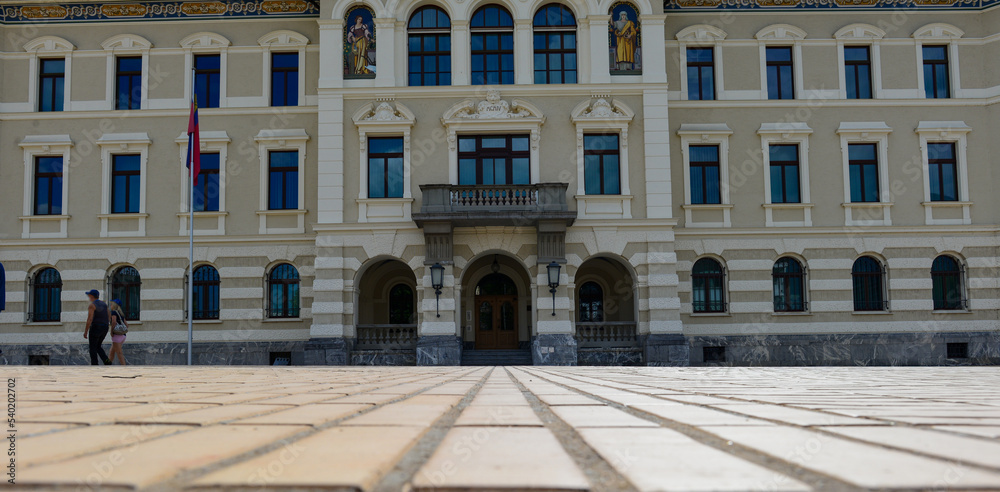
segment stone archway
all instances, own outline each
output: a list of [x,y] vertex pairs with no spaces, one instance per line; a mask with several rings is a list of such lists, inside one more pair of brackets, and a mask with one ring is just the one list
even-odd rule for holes
[[502,253],[484,255],[470,263],[466,268],[463,276],[461,298],[462,313],[461,320],[463,341],[465,349],[488,350],[503,350],[526,348],[530,342],[532,293],[530,275],[520,261]]

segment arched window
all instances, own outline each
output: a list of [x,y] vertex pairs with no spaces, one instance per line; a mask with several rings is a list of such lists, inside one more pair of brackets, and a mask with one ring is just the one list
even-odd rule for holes
[[299,274],[295,267],[286,263],[277,266],[272,269],[268,277],[268,304],[267,317],[272,318],[298,318],[300,311],[299,287],[300,283]]
[[542,84],[577,83],[577,46],[576,23],[573,13],[567,7],[557,4],[551,4],[543,7],[537,11],[533,19],[534,37],[534,83]]
[[411,324],[415,322],[416,315],[414,307],[415,303],[413,290],[409,285],[400,283],[394,286],[389,293],[389,324]]
[[933,261],[931,273],[933,288],[933,310],[960,310],[966,308],[966,301],[963,295],[962,267],[958,260],[948,255],[940,255]]
[[441,8],[434,6],[425,6],[416,10],[409,20],[408,29],[408,82],[410,86],[439,86],[451,85],[451,53],[450,18]]
[[512,16],[506,9],[494,4],[481,7],[473,14],[470,25],[471,35],[471,85],[482,85],[514,84],[514,43],[513,34],[514,28]]
[[61,310],[61,295],[62,283],[61,276],[55,268],[48,267],[37,272],[32,280],[32,310],[29,314],[28,321],[33,322],[60,322]]
[[724,289],[725,273],[720,263],[712,258],[702,258],[695,263],[692,270],[692,297],[693,313],[716,313],[725,312],[726,306]]
[[140,301],[141,280],[138,270],[130,266],[126,266],[118,269],[114,272],[111,278],[110,293],[111,291],[110,299],[117,299],[122,300],[121,307],[125,315],[126,320],[139,320],[141,308]]
[[603,290],[600,285],[595,282],[586,282],[580,287],[579,294],[579,322],[600,322],[604,321],[604,295]]
[[194,269],[193,284],[193,319],[197,320],[202,319],[219,319],[220,305],[220,278],[217,270],[213,267],[209,265],[202,265]]
[[772,268],[773,286],[773,308],[775,312],[798,312],[805,311],[804,271],[800,263],[795,258],[785,257],[777,260]]
[[885,311],[888,307],[885,294],[884,283],[884,272],[881,262],[869,256],[864,256],[857,259],[854,264],[852,270],[854,306],[854,311]]

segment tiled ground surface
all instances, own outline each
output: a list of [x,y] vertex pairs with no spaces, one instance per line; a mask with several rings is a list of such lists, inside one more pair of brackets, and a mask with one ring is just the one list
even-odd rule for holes
[[460,367],[438,368],[29,367],[3,368],[0,373],[16,378],[16,486],[33,488],[187,490],[270,488],[290,490],[674,490],[679,491],[927,489],[1000,490],[1000,368],[628,368]]

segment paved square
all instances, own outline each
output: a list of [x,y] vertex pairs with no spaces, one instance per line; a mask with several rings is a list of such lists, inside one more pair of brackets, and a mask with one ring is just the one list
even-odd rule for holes
[[419,367],[127,367],[4,367],[3,374],[14,380],[15,416],[16,485],[36,489],[82,489],[201,490],[209,489],[380,490],[529,490],[662,491],[1000,489],[1000,370],[988,367],[842,368]]

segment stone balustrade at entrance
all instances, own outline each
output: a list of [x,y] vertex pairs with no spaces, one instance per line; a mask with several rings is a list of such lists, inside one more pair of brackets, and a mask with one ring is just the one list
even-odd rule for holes
[[613,322],[576,322],[576,335],[578,346],[582,348],[622,348],[639,347],[639,342],[636,329],[636,323],[632,321],[617,321]]

